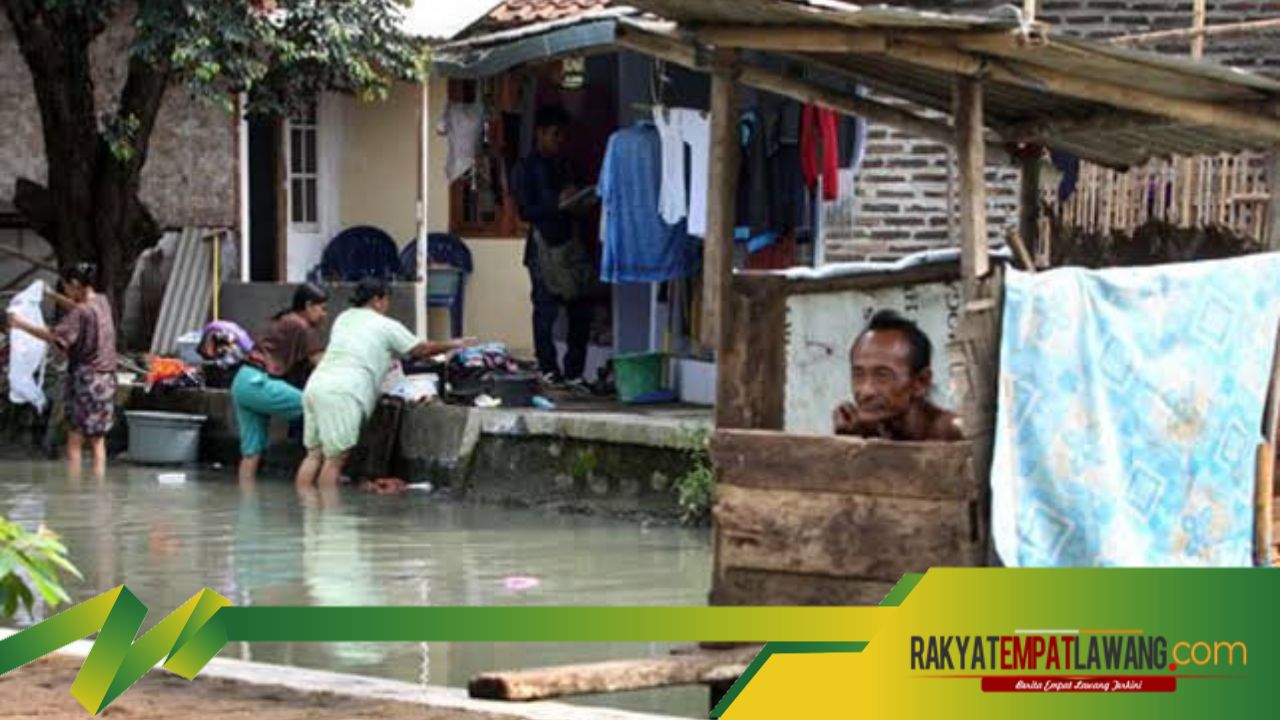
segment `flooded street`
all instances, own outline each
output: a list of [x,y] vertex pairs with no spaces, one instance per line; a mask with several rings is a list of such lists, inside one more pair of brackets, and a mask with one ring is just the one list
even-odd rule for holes
[[[103,484],[88,480],[69,482],[60,463],[5,461],[0,479],[0,513],[31,528],[43,521],[62,536],[85,579],[67,588],[77,602],[124,583],[149,607],[148,626],[207,586],[240,605],[373,606],[385,605],[704,605],[711,573],[707,532],[593,518],[447,503],[413,492],[401,497],[375,497],[349,492],[301,495],[285,480],[263,481],[253,491],[243,491],[229,474],[188,471],[186,484],[160,485],[157,470],[117,465]],[[463,686],[475,672],[666,653],[666,644],[280,644],[228,645],[225,656],[439,685]],[[576,702],[692,716],[706,715],[707,690],[698,687],[580,699]]]

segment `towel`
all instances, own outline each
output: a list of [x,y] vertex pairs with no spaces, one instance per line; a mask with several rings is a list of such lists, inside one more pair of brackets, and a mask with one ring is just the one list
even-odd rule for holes
[[1032,275],[1010,270],[1006,286],[1001,353],[999,409],[992,472],[992,526],[999,555],[1008,566],[1243,566],[1251,565],[1256,457],[1280,311],[1280,254],[1267,254],[1220,261],[1097,271],[1063,269]]

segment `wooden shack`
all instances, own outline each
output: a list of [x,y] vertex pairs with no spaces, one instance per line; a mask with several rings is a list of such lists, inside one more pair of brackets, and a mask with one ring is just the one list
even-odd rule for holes
[[[652,14],[613,16],[591,36],[569,23],[518,40],[547,49],[542,57],[621,49],[710,74],[710,163],[700,329],[703,344],[717,356],[716,433],[711,447],[719,480],[713,513],[715,566],[711,602],[725,605],[877,603],[902,575],[935,566],[984,565],[988,556],[987,497],[994,433],[1003,283],[1001,265],[991,257],[985,184],[989,166],[1023,159],[1022,232],[1027,245],[1037,250],[1038,184],[1034,150],[1050,148],[1109,166],[1124,167],[1155,157],[1268,149],[1280,144],[1280,82],[1220,67],[1118,48],[1057,34],[1033,20],[953,15],[810,0],[633,0],[627,4]],[[958,321],[945,347],[953,399],[964,415],[967,444],[886,444],[786,433],[788,298],[796,294],[830,292],[856,283],[910,283],[908,276],[802,278],[734,272],[736,192],[740,155],[736,118],[739,86],[747,86],[869,119],[955,150],[958,268],[951,268],[963,286]],[[632,666],[609,664],[478,677],[472,691],[516,699],[699,682],[723,692],[742,659],[697,657],[697,663],[674,658]],[[1263,559],[1271,543],[1270,462],[1259,462],[1258,542]],[[476,64],[495,62],[512,39],[500,34],[471,40],[453,53]],[[879,97],[855,97],[821,81],[826,75],[872,87]],[[1272,192],[1270,206],[1280,210],[1280,192]]]
[[984,564],[987,539],[981,489],[974,474],[971,449],[968,443],[893,443],[845,438],[785,435],[773,432],[725,430],[716,434],[711,451],[719,474],[715,505],[714,570],[710,603],[718,605],[869,605],[879,603],[903,575],[939,566],[968,566]]

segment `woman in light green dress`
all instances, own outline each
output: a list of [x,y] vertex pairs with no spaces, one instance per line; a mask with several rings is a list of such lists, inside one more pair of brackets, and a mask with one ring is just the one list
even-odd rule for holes
[[333,486],[339,483],[350,452],[358,443],[362,425],[372,415],[377,403],[383,379],[395,360],[404,357],[425,358],[467,347],[476,341],[468,338],[439,342],[421,340],[399,322],[387,316],[390,305],[390,292],[386,282],[366,277],[356,288],[352,307],[339,315],[333,324],[326,352],[307,382],[303,395],[304,443],[308,453],[297,473],[296,481],[299,486]]

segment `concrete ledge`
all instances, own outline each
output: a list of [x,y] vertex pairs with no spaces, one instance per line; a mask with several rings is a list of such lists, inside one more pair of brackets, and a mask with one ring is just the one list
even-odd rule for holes
[[[673,716],[640,713],[596,707],[583,707],[557,702],[506,703],[471,699],[463,689],[437,686],[424,686],[376,678],[221,658],[215,658],[203,669],[198,677],[236,682],[248,685],[277,687],[309,694],[325,693],[360,699],[400,702],[419,706],[515,717],[530,720],[678,720]],[[60,650],[57,654],[85,658],[93,644],[82,639]],[[0,627],[0,640],[16,634],[16,630]],[[158,663],[154,669],[163,670]]]
[[614,443],[675,450],[689,450],[697,447],[698,434],[711,432],[712,424],[709,418],[680,418],[618,413],[587,413],[526,410],[475,410],[481,417],[481,430],[484,434],[521,437],[550,436],[566,439]]

